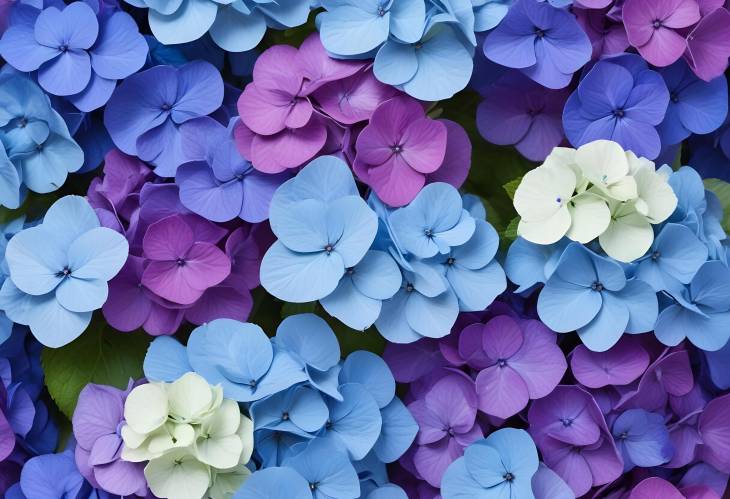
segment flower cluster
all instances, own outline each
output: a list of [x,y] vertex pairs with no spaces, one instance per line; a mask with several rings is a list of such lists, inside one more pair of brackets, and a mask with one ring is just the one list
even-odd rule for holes
[[392,206],[401,206],[411,201],[426,182],[443,181],[460,188],[466,178],[470,164],[471,145],[465,131],[455,122],[443,119],[435,120],[428,118],[421,103],[376,80],[371,67],[364,62],[330,59],[317,36],[313,34],[303,42],[300,48],[278,45],[266,50],[257,60],[253,70],[253,82],[247,85],[237,103],[241,119],[236,125],[236,141],[242,155],[250,159],[254,168],[262,172],[273,174],[299,168],[318,155],[337,155],[352,166],[359,180],[371,187],[383,201]]
[[409,412],[395,394],[395,381],[385,362],[376,355],[365,351],[355,351],[341,362],[339,344],[332,330],[324,320],[312,314],[300,314],[284,318],[272,340],[257,325],[220,318],[194,330],[185,346],[170,338],[158,338],[152,344],[143,363],[147,379],[167,381],[193,371],[210,383],[221,387],[224,397],[246,404],[253,423],[254,458],[260,470],[240,490],[236,497],[309,497],[339,490],[337,497],[356,499],[386,484],[387,480],[383,465],[397,460],[413,441],[418,427]]
[[[519,237],[509,248],[506,261],[506,272],[510,279],[520,286],[517,291],[530,295],[543,282],[537,302],[537,312],[546,325],[556,332],[577,331],[582,342],[593,351],[604,351],[615,344],[624,332],[641,333],[653,330],[657,338],[667,346],[676,346],[686,338],[700,349],[712,351],[722,348],[730,338],[726,327],[730,303],[725,283],[730,274],[727,253],[727,235],[721,225],[722,211],[714,194],[705,188],[697,172],[688,166],[672,173],[666,166],[655,172],[652,162],[643,162],[638,171],[655,181],[639,181],[641,176],[628,176],[623,179],[637,180],[636,185],[649,187],[639,199],[647,211],[659,214],[664,223],[652,227],[635,212],[624,221],[615,214],[628,208],[626,202],[610,216],[609,235],[614,225],[618,234],[616,239],[601,236],[597,239],[607,256],[579,243],[589,243],[592,236],[572,242],[564,238],[552,244],[540,245]],[[593,225],[599,215],[590,209],[582,213],[579,204],[574,203],[565,212],[571,227],[566,236],[571,239],[572,224],[584,217]],[[540,177],[533,172],[559,173],[545,165],[527,174],[515,196],[515,204],[525,203],[519,190],[542,193],[528,177]],[[623,189],[626,181],[619,181],[601,187],[602,193]],[[614,161],[603,163],[615,167],[622,152],[618,150]],[[559,170],[572,180],[571,169]],[[636,163],[642,162],[629,154],[629,158]],[[576,162],[580,160],[580,150],[575,153]],[[557,212],[551,216],[556,220],[561,216]],[[666,210],[667,206],[674,207],[672,213]],[[528,214],[530,204],[522,209]],[[593,143],[582,148],[594,147]]]
[[113,150],[107,156],[103,177],[92,181],[88,195],[103,225],[123,234],[129,244],[129,256],[117,276],[110,281],[109,296],[103,306],[104,318],[119,331],[132,331],[141,327],[152,335],[175,333],[184,320],[198,325],[223,316],[245,321],[253,305],[250,290],[258,286],[258,266],[263,247],[268,244],[267,229],[259,225],[219,226],[188,210],[180,199],[186,199],[175,184],[154,182],[152,173],[146,164]]
[[184,498],[197,499],[205,497],[218,498],[225,497],[237,489],[250,473],[246,465],[253,451],[252,421],[241,414],[237,402],[223,397],[223,390],[219,385],[211,386],[199,375],[190,371],[171,383],[153,382],[137,386],[127,395],[124,404],[124,426],[120,429],[124,444],[120,457],[126,462],[144,463],[144,475],[153,494],[161,498]]
[[[410,383],[406,401],[420,428],[413,446],[401,459],[393,479],[407,490],[409,497],[431,498],[440,493],[443,498],[476,497],[532,497],[539,499],[593,497],[602,490],[609,497],[646,497],[637,494],[650,487],[675,487],[659,478],[675,477],[681,489],[720,498],[725,489],[729,464],[720,438],[726,438],[730,427],[717,418],[730,402],[728,395],[711,395],[730,386],[726,379],[694,375],[691,363],[711,356],[687,345],[669,349],[650,337],[626,337],[605,352],[593,352],[584,345],[575,346],[566,359],[555,342],[555,335],[536,320],[523,318],[516,310],[526,305],[495,302],[485,314],[463,314],[451,336],[436,341],[426,339],[412,345],[388,345],[384,356],[399,383]],[[523,426],[527,432],[500,426]],[[521,324],[525,334],[520,339],[517,325]],[[645,484],[642,479],[657,474]],[[628,473],[639,468],[643,473]]]
[[485,220],[484,208],[476,200],[468,212],[466,203],[454,187],[439,181],[425,186],[410,204],[394,210],[383,204],[376,194],[371,194],[368,205],[360,197],[351,173],[342,161],[334,157],[320,157],[277,190],[271,203],[270,218],[271,228],[278,239],[265,254],[261,266],[261,282],[265,289],[278,298],[293,302],[319,301],[327,312],[353,328],[362,330],[374,324],[384,337],[398,343],[410,343],[422,337],[440,337],[449,333],[459,311],[479,311],[489,305],[506,287],[505,274],[494,258],[498,244],[497,232]]
[[[624,148],[647,158],[672,157],[679,143],[692,134],[707,134],[721,128],[728,112],[728,85],[724,75],[730,53],[730,12],[721,2],[640,0],[622,1],[607,0],[574,2],[570,10],[564,8],[569,2],[549,2],[537,0],[519,0],[512,5],[504,19],[483,39],[483,61],[477,65],[471,85],[485,98],[477,113],[479,129],[483,137],[494,144],[513,145],[529,160],[541,161],[566,138],[575,148],[599,139],[616,141]],[[580,74],[577,87],[574,83],[576,72]],[[640,55],[627,52],[632,46]]]

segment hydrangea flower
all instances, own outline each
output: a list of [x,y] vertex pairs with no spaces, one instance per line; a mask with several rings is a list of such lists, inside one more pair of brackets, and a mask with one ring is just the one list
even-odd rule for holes
[[617,344],[604,352],[593,352],[584,345],[578,345],[573,351],[570,357],[570,363],[571,371],[577,380],[586,387],[596,389],[611,385],[627,385],[638,379],[648,368],[650,361],[649,354],[633,336],[624,336]]
[[593,48],[592,59],[599,59],[603,56],[611,56],[623,53],[630,46],[624,25],[620,17],[613,15],[615,10],[612,0],[601,0],[596,3],[589,0],[574,6],[573,11],[579,24],[589,37]]
[[305,0],[238,0],[225,4],[220,4],[214,1],[199,1],[191,0],[156,2],[144,0],[130,0],[127,2],[136,7],[148,8],[148,21],[155,38],[165,45],[180,44],[197,40],[207,33],[218,46],[229,52],[241,52],[253,49],[260,43],[268,26],[279,29],[296,27],[306,22],[309,12],[309,2]]
[[47,97],[35,83],[22,75],[12,74],[2,74],[0,79],[0,143],[0,205],[13,209],[19,207],[25,195],[25,189],[40,193],[47,193],[57,190],[66,180],[68,173],[79,170],[84,162],[84,153],[70,135],[68,127],[61,117],[51,106]]
[[[176,172],[176,182],[180,189],[180,200],[185,207],[209,220],[216,222],[225,222],[238,217],[252,223],[260,222],[268,218],[269,203],[274,192],[279,185],[290,177],[286,174],[264,174],[254,169],[249,161],[242,157],[238,151],[230,133],[221,125],[210,118],[201,118],[209,121],[211,128],[219,130],[207,136],[204,157],[182,164]],[[192,133],[199,133],[196,128]]]
[[658,466],[668,462],[675,452],[670,440],[669,432],[664,422],[664,418],[662,414],[648,412],[642,409],[631,409],[620,414],[613,424],[612,433],[616,441],[616,445],[623,458],[625,471],[629,471],[636,466],[647,467]]
[[505,497],[530,499],[535,497],[532,491],[532,478],[538,469],[539,461],[535,444],[526,431],[509,428],[503,428],[490,434],[486,439],[475,442],[467,448],[463,456],[452,463],[444,476],[442,490],[443,499],[455,499],[471,497],[481,497],[488,499]]
[[0,41],[0,55],[12,66],[22,72],[38,71],[37,76],[40,86],[49,93],[65,97],[81,111],[89,112],[102,106],[109,100],[118,80],[126,78],[136,72],[144,65],[148,50],[147,45],[131,16],[125,12],[111,10],[105,11],[78,0],[63,7],[49,6],[39,11],[34,8],[26,8],[27,16],[16,16]]
[[718,261],[710,261],[701,266],[688,285],[668,291],[675,301],[662,310],[656,322],[655,334],[662,343],[673,346],[678,344],[686,338],[700,349],[713,351],[722,348],[730,339],[730,333],[726,327],[730,314],[730,294],[727,280],[730,276],[730,268]]
[[484,324],[478,323],[468,326],[462,332],[459,339],[460,347],[471,336],[481,337],[481,347],[484,357],[478,364],[470,363],[473,367],[482,368],[475,381],[480,410],[490,415],[505,419],[519,412],[526,407],[529,399],[538,399],[550,393],[562,378],[567,368],[567,364],[563,355],[555,343],[555,335],[544,325],[538,321],[532,320],[519,322],[507,316],[497,316]]
[[692,134],[706,134],[717,130],[725,121],[728,111],[728,91],[726,78],[718,77],[708,82],[703,81],[693,74],[685,61],[678,61],[670,66],[659,70],[667,85],[670,94],[670,98],[664,119],[657,128],[664,146],[680,143]]
[[261,282],[265,289],[281,299],[299,303],[321,299],[333,292],[346,271],[360,262],[374,240],[377,229],[377,216],[359,196],[349,169],[341,160],[333,157],[322,157],[310,163],[297,177],[284,183],[273,196],[269,216],[272,229],[278,239],[264,255],[261,268]]
[[112,230],[100,226],[98,218],[86,200],[78,196],[64,196],[50,207],[40,225],[18,232],[8,243],[6,257],[10,274],[0,290],[0,302],[8,317],[16,323],[28,325],[34,335],[44,345],[55,348],[71,342],[85,330],[91,319],[92,312],[102,306],[108,294],[107,282],[119,272],[128,255],[128,245],[124,237]]
[[663,2],[652,0],[648,3],[634,0],[628,0],[623,4],[622,13],[628,36],[629,41],[650,64],[661,67],[670,65],[679,59],[686,50],[686,40],[678,31],[697,23],[700,19],[700,9],[698,3],[694,0],[674,0],[670,2]]
[[590,60],[592,49],[589,39],[570,12],[536,0],[518,0],[509,10],[506,16],[495,29],[488,34],[484,41],[483,50],[488,59],[501,65],[518,69],[531,79],[548,88],[557,89],[566,87],[570,82],[574,73]]
[[143,472],[143,466],[139,463],[131,463],[121,459],[123,442],[118,430],[124,422],[124,402],[132,387],[131,382],[125,391],[107,385],[89,384],[81,390],[73,416],[73,430],[76,441],[75,458],[79,471],[90,484],[98,489],[123,496],[135,495],[144,497],[148,492],[147,484]]
[[627,280],[624,271],[618,263],[598,255],[583,246],[573,243],[567,247],[550,278],[539,295],[537,309],[542,321],[556,332],[567,332],[576,330],[583,343],[592,351],[605,351],[614,345],[625,331],[639,333],[651,331],[657,318],[658,308],[656,295],[646,283],[636,280]]
[[565,236],[577,242],[587,243],[598,237],[602,249],[610,256],[622,262],[629,262],[644,255],[651,245],[654,235],[651,224],[657,224],[667,219],[675,209],[677,200],[664,174],[657,172],[653,163],[630,152],[626,152],[615,142],[600,140],[583,145],[576,150],[562,148],[554,150],[543,165],[527,173],[522,179],[514,195],[514,205],[521,218],[517,233],[529,241],[541,244],[553,244]]
[[220,73],[209,63],[202,61],[194,61],[177,68],[169,66],[156,66],[129,77],[115,90],[104,111],[104,123],[115,145],[124,153],[135,156],[154,165],[156,175],[164,177],[174,177],[177,167],[187,159],[180,130],[182,126],[197,126],[195,119],[210,114],[219,108],[223,101],[224,86]]
[[655,159],[660,153],[661,143],[656,127],[663,121],[669,102],[669,95],[666,84],[658,73],[648,68],[647,64],[637,55],[627,54],[599,61],[585,76],[567,101],[563,114],[563,124],[567,138],[576,147],[600,139],[612,140],[639,156]]
[[487,141],[500,145],[514,145],[523,156],[534,161],[543,161],[553,149],[561,143],[564,138],[562,128],[562,112],[568,93],[563,90],[554,91],[548,90],[516,71],[509,71],[481,92],[486,99],[477,107],[477,124],[480,133]]
[[250,472],[245,466],[253,451],[252,422],[241,413],[235,400],[224,399],[220,386],[212,387],[196,373],[187,373],[171,383],[157,382],[138,385],[128,394],[124,404],[124,418],[126,423],[120,431],[125,444],[122,450],[122,460],[134,462],[148,461],[144,467],[145,477],[153,494],[158,497],[201,499],[207,495],[218,480],[227,482],[226,488],[240,486]]
[[702,17],[699,21],[691,30],[687,36],[687,49],[685,53],[685,57],[688,63],[697,76],[706,81],[710,81],[722,75],[728,66],[727,58],[730,57],[730,12],[727,8],[723,8],[716,2],[700,2],[700,6]]

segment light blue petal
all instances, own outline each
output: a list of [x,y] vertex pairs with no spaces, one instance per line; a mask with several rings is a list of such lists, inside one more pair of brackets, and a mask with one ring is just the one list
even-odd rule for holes
[[242,52],[250,50],[256,47],[262,39],[266,31],[266,25],[265,18],[256,11],[249,15],[242,13],[232,7],[228,6],[222,7],[209,31],[211,37],[216,44],[223,49],[229,52]]
[[562,253],[553,274],[558,276],[563,281],[584,287],[590,287],[592,283],[598,280],[598,276],[593,257],[596,255],[579,243],[570,243]]
[[285,351],[275,349],[274,353],[274,357],[269,370],[259,382],[253,394],[252,400],[256,400],[278,392],[296,384],[306,381],[308,377],[298,361],[292,355]]
[[390,39],[383,44],[376,55],[373,67],[373,72],[378,80],[389,85],[398,86],[412,79],[418,69],[418,59],[416,55],[416,50],[413,44],[407,43],[400,43],[396,40]]
[[459,301],[460,311],[482,311],[493,302],[496,297],[506,289],[506,278],[502,267],[495,261],[481,269],[473,270],[465,268],[457,263],[447,267],[446,277]]
[[449,284],[442,272],[442,268],[438,265],[431,264],[415,260],[411,262],[412,272],[404,270],[403,275],[406,282],[406,288],[409,284],[414,287],[417,292],[427,297],[432,298],[437,296],[449,289]]
[[462,209],[460,221],[453,227],[443,232],[437,232],[434,238],[442,254],[446,254],[451,247],[463,245],[471,239],[475,231],[475,220],[471,216],[468,211]]
[[363,258],[355,267],[352,276],[352,281],[356,289],[361,293],[370,298],[381,300],[387,299],[393,296],[397,291],[402,283],[402,279],[399,268],[393,258],[385,252],[374,250],[367,252]]
[[68,251],[71,274],[74,278],[85,279],[96,279],[108,281],[117,274],[126,261],[129,251],[129,246],[125,237],[114,230],[104,227],[99,227],[89,231],[82,235],[72,243]]
[[333,8],[323,13],[318,16],[321,40],[325,48],[331,53],[344,56],[364,54],[376,48],[388,38],[389,30],[389,15],[379,15],[378,9],[380,5],[379,0],[366,0],[356,1],[348,0]]
[[178,9],[171,15],[162,14],[152,9],[148,11],[148,17],[150,28],[156,39],[166,45],[185,43],[196,40],[204,35],[212,25],[218,12],[218,3],[208,0],[183,0]]
[[17,169],[8,158],[4,147],[0,147],[0,205],[12,209],[18,208],[20,204],[20,180]]
[[346,275],[340,281],[336,289],[330,294],[320,300],[320,303],[327,313],[336,318],[352,329],[363,331],[372,325],[378,317],[380,313],[382,304],[381,300],[370,298],[362,293],[354,286],[352,277]]
[[503,448],[490,445],[485,440],[480,440],[466,449],[464,453],[464,457],[467,470],[479,485],[485,488],[489,488],[497,486],[505,482],[504,475],[510,470],[503,461],[501,453]]
[[300,359],[305,363],[321,371],[326,371],[338,363],[340,359],[340,351],[339,344],[335,335],[331,328],[324,319],[314,314],[308,313],[293,315],[285,318],[277,329],[275,340],[278,347],[288,351]]
[[72,312],[92,312],[102,307],[108,296],[108,287],[106,281],[99,279],[78,279],[70,276],[63,279],[55,291],[56,298],[63,307]]
[[715,311],[726,311],[730,310],[730,269],[720,261],[711,261],[706,263],[700,268],[690,284],[691,295],[694,303],[701,304]]
[[401,457],[408,449],[413,442],[418,431],[418,425],[413,417],[400,399],[394,397],[388,405],[381,410],[382,426],[381,433],[374,447],[374,451],[377,457],[385,463],[392,463]]
[[244,484],[233,496],[234,499],[312,499],[308,482],[298,473],[291,468],[271,467],[255,472],[249,477]]
[[706,247],[689,228],[678,224],[667,224],[656,238],[655,249],[659,254],[657,262],[661,269],[674,278],[685,284],[689,283],[699,268],[707,259],[708,252]]
[[411,96],[427,101],[435,101],[447,99],[466,87],[471,77],[473,66],[473,48],[467,48],[459,39],[457,34],[451,27],[440,24],[433,28],[423,39],[423,44],[416,54],[418,59],[418,70],[411,80],[402,85],[402,89]]
[[[505,468],[516,476],[518,481],[528,482],[527,477],[532,477],[537,470],[539,465],[539,460],[536,447],[534,442],[530,435],[525,430],[510,428],[504,428],[490,434],[487,438],[485,443],[498,451],[500,455],[501,461]],[[467,464],[469,465],[469,456],[467,456]]]
[[276,0],[278,1],[261,3],[256,7],[269,18],[269,24],[276,29],[281,29],[292,28],[304,24],[307,20],[310,10],[310,0]]
[[700,318],[695,328],[689,330],[687,337],[697,348],[707,351],[714,351],[718,350],[726,345],[730,339],[730,327],[727,326],[730,324],[730,312],[723,312],[721,313],[712,314],[707,318]]
[[475,219],[475,229],[473,234],[469,240],[463,244],[452,249],[451,255],[460,266],[473,270],[480,269],[486,266],[495,256],[499,246],[499,236],[496,231],[490,224],[483,220]]
[[[293,447],[307,442],[312,437],[307,435],[298,435],[291,433],[285,433],[274,430],[260,430],[254,434],[254,446],[257,454],[260,456],[263,468],[271,467],[280,465],[284,459],[293,454],[292,449]],[[308,498],[311,499],[311,493]]]
[[23,158],[20,166],[23,182],[32,192],[45,193],[56,191],[64,184],[68,172],[77,171],[84,163],[84,152],[75,141],[54,133],[43,143],[43,147],[40,151],[35,150],[32,154]]
[[467,469],[465,457],[460,457],[450,464],[443,476],[441,483],[441,493],[444,498],[453,499],[494,499],[494,492],[483,488],[472,476]]
[[34,295],[43,295],[53,290],[61,281],[59,274],[68,264],[65,247],[58,243],[54,238],[55,233],[42,225],[24,230],[12,237],[7,246],[5,256],[10,272],[10,276],[16,286],[24,292]]
[[336,400],[341,401],[342,399],[342,395],[339,391],[339,378],[340,366],[336,365],[326,371],[320,371],[316,369],[308,367],[306,369],[306,373],[309,378],[309,381],[311,385],[321,392]]
[[391,299],[384,301],[382,307],[380,315],[376,321],[375,325],[379,333],[390,342],[402,344],[413,343],[423,337],[418,333],[409,325],[404,313],[404,308],[411,294],[401,288]]
[[309,484],[317,484],[312,492],[315,499],[328,499],[332,498],[353,499],[360,497],[359,478],[344,449],[331,440],[315,438],[310,442],[305,450],[298,454],[284,460],[283,465],[292,468],[302,475]]
[[395,381],[389,367],[382,358],[371,352],[360,350],[351,353],[345,360],[340,373],[339,380],[341,384],[353,383],[357,383],[363,386],[373,397],[381,409],[388,405],[395,395]]
[[520,293],[539,283],[544,283],[547,278],[544,271],[546,262],[550,252],[550,247],[545,246],[532,243],[520,237],[519,237],[510,245],[505,262],[505,271],[510,280],[520,287],[515,291]]
[[640,333],[651,331],[654,327],[658,314],[658,302],[655,292],[645,283],[641,281],[633,280],[628,282],[624,288],[616,294],[628,309],[629,313],[629,320],[626,328],[626,332],[631,333]]
[[303,303],[318,300],[330,294],[336,288],[340,278],[344,275],[345,267],[341,257],[336,252],[328,253],[324,252],[307,254],[294,252],[286,248],[281,242],[277,241],[269,248],[262,261],[260,275],[262,286],[271,294],[282,300],[295,303]]
[[193,369],[188,360],[187,351],[186,347],[172,337],[166,336],[161,336],[152,341],[146,353],[143,365],[143,370],[146,378],[152,381],[157,381],[172,382]]
[[378,220],[374,211],[368,207],[364,200],[355,196],[347,196],[332,202],[329,206],[328,215],[340,220],[340,224],[343,229],[340,239],[334,245],[334,250],[341,256],[346,268],[354,267],[363,257],[374,241],[378,226]]
[[326,422],[328,417],[328,409],[320,393],[306,386],[295,387],[289,410],[289,420],[303,430],[310,433],[315,432],[322,428]]
[[698,327],[703,318],[699,315],[676,304],[664,309],[658,316],[654,329],[655,335],[660,342],[668,346],[675,346],[685,339],[692,329]]
[[366,499],[408,499],[406,493],[399,486],[392,484],[387,484],[373,490],[367,495]]
[[546,284],[538,297],[537,309],[540,319],[551,329],[557,332],[568,332],[579,329],[592,321],[600,311],[602,304],[602,298],[600,293],[588,288],[567,282],[560,278],[556,271]]
[[423,0],[401,0],[393,2],[390,11],[390,33],[401,41],[407,43],[417,43],[423,34],[423,28],[425,21],[425,8]]
[[446,336],[455,322],[459,312],[458,301],[454,293],[449,289],[437,297],[429,298],[417,292],[413,292],[405,307],[405,315],[410,327],[420,335],[435,338]]
[[56,240],[67,242],[66,248],[82,234],[101,225],[95,212],[86,199],[80,196],[72,195],[62,197],[49,208],[44,217],[43,221],[43,225],[54,232],[54,236]]
[[333,215],[324,202],[312,199],[297,202],[286,210],[279,210],[270,214],[270,222],[272,230],[279,240],[290,250],[300,252],[321,252],[328,244],[333,246],[342,235],[343,219],[330,219]]
[[[596,352],[604,352],[616,344],[626,329],[629,319],[629,309],[621,299],[612,293],[608,292],[602,292],[602,307],[594,319],[586,325],[578,329],[578,335],[585,346],[590,350]],[[565,313],[572,313],[572,309],[568,309]]]
[[53,292],[42,296],[32,297],[31,306],[32,310],[28,326],[35,337],[44,345],[51,348],[58,348],[69,343],[81,335],[88,326],[91,320],[92,312],[86,312],[78,313],[72,312],[61,306]]
[[347,448],[350,456],[353,460],[359,460],[365,457],[375,444],[381,432],[382,421],[379,409],[374,399],[360,384],[347,384],[340,387],[343,398],[343,402],[329,401],[331,424],[327,426],[322,438],[335,439]]

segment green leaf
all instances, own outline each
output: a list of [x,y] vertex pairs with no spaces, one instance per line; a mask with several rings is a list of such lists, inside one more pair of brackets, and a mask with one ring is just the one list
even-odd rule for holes
[[722,180],[714,178],[704,179],[705,188],[713,192],[718,197],[723,208],[724,216],[722,222],[723,229],[727,232],[730,232],[730,184]]
[[523,177],[521,176],[503,185],[503,189],[504,189],[511,200],[514,200],[514,196],[517,189],[521,182]]
[[41,360],[49,393],[61,411],[71,420],[81,390],[89,383],[107,384],[121,388],[126,387],[130,378],[136,379],[143,375],[142,365],[146,351],[151,339],[148,335],[141,333],[122,333],[114,331],[103,325],[96,325],[87,330],[78,338],[66,346],[56,349],[44,348]]
[[516,217],[511,220],[506,229],[502,232],[502,237],[510,242],[514,240],[518,237],[517,229],[520,219],[519,217]]

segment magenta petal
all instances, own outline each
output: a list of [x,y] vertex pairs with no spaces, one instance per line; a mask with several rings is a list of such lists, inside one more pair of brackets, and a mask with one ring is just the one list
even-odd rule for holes
[[474,369],[483,369],[495,363],[496,359],[488,356],[483,347],[484,341],[483,339],[485,326],[480,323],[475,323],[464,328],[458,336],[458,355],[461,362],[465,362]]
[[221,318],[226,318],[246,322],[253,306],[253,300],[250,291],[240,291],[232,287],[224,286],[214,286],[206,290],[201,297],[189,308],[185,310],[185,319],[194,324],[199,325]]
[[662,67],[670,65],[680,58],[685,50],[686,45],[685,38],[673,30],[668,28],[661,28],[654,31],[649,41],[644,45],[637,47],[640,54],[650,63],[657,66]]
[[132,331],[142,326],[149,315],[152,304],[141,285],[141,280],[143,268],[141,258],[130,255],[123,268],[109,283],[109,295],[103,306],[102,311],[107,322],[114,328],[120,331]]
[[697,446],[701,444],[702,441],[696,428],[691,425],[680,424],[671,430],[670,434],[670,438],[675,451],[670,461],[663,466],[669,468],[679,468],[690,464],[695,459]]
[[487,355],[495,361],[508,359],[514,355],[521,347],[523,343],[523,332],[518,323],[510,317],[506,316],[497,316],[488,321],[484,327],[482,339],[482,346]]
[[294,129],[286,129],[272,136],[255,135],[251,144],[251,162],[256,169],[265,173],[278,173],[290,168],[295,168],[305,163],[314,157],[324,146],[327,136],[327,128],[316,119],[312,119],[305,127]]
[[457,382],[451,377],[447,377],[442,379],[438,382],[427,392],[424,400],[429,409],[447,424],[447,426],[458,432],[466,431],[473,426],[476,416],[476,406],[470,404],[464,391],[461,384]]
[[730,472],[730,419],[727,414],[730,414],[730,395],[724,395],[709,402],[700,416],[699,427],[699,431],[705,447],[704,452],[705,459],[719,470],[725,473]]
[[644,480],[635,487],[630,494],[629,499],[685,499],[684,495],[680,493],[675,486],[660,477],[652,477]]
[[688,352],[684,350],[669,354],[657,364],[656,374],[668,394],[676,396],[681,396],[685,395],[691,391],[694,383]]
[[609,385],[626,385],[638,379],[645,371],[649,364],[650,359],[648,354],[634,337],[625,336],[620,342],[606,352],[592,352],[582,345],[575,348],[571,358],[571,368],[574,375],[581,384],[590,388],[599,388]]
[[95,477],[101,488],[114,494],[125,496],[133,496],[131,495],[145,496],[147,491],[147,486],[143,471],[145,463],[137,463],[127,462],[120,459],[107,465],[96,467],[94,473]]
[[261,252],[256,241],[251,233],[244,227],[239,227],[230,234],[225,244],[225,251],[231,261],[231,273],[224,283],[233,287],[242,292],[256,288],[259,284],[259,272],[261,256]]
[[547,396],[558,384],[567,370],[567,363],[563,353],[556,343],[556,334],[551,331],[543,324],[536,320],[522,321],[524,340],[520,349],[509,359],[508,364],[519,374],[526,385],[531,399],[537,399]]
[[419,428],[416,441],[419,445],[423,445],[433,443],[439,441],[447,435],[445,427],[445,422],[441,419],[437,413],[433,412],[423,400],[417,400],[408,405],[408,409],[418,424]]
[[584,390],[577,386],[567,385],[559,385],[551,394],[533,402],[529,410],[528,416],[531,432],[536,441],[549,440],[547,437],[573,445],[582,446],[594,444],[598,441],[601,435],[601,427],[605,427],[604,419],[593,398]]
[[189,305],[193,303],[202,296],[205,287],[199,288],[190,287],[189,280],[195,279],[188,279],[189,270],[173,261],[152,261],[145,269],[142,278],[142,282],[148,289],[162,298],[176,303]]
[[553,440],[548,440],[547,444],[540,449],[545,457],[545,463],[567,483],[578,498],[590,490],[593,484],[593,480],[589,466],[579,449]]
[[461,187],[467,178],[471,164],[472,146],[467,133],[458,123],[445,119],[438,120],[445,125],[447,130],[447,140],[445,153],[443,162],[439,168],[427,176],[427,182],[445,182],[450,184],[457,188]]
[[329,57],[320,40],[319,36],[315,33],[307,37],[298,49],[297,61],[305,80],[303,91],[307,95],[313,92],[326,83],[332,81],[338,81],[346,78],[356,73],[365,66],[366,62],[353,60],[340,60]]
[[[238,109],[243,123],[257,134],[271,135],[281,131],[286,127],[286,123],[291,111],[290,103],[293,97],[282,92],[259,88],[255,83],[251,83],[245,89],[238,100]],[[312,109],[310,104],[309,111],[309,116],[311,116]]]
[[406,204],[413,200],[425,184],[425,176],[414,170],[397,156],[393,160],[367,170],[367,175],[368,183],[373,189],[382,201],[391,206],[398,207]]
[[487,414],[505,419],[516,414],[526,407],[529,397],[527,387],[518,373],[508,366],[502,367],[494,365],[481,371],[476,378],[476,389],[479,400],[479,409]]
[[194,243],[194,235],[192,230],[180,216],[170,216],[152,224],[146,231],[143,241],[143,248],[145,256],[149,259],[154,260],[176,260],[185,256],[188,251]]
[[704,80],[709,81],[723,74],[728,66],[728,57],[730,57],[730,10],[719,8],[702,18],[689,35],[688,39],[686,56],[691,67],[697,76]]
[[368,120],[379,105],[389,99],[398,95],[398,91],[392,87],[379,82],[370,71],[362,71],[348,78],[331,82],[319,88],[313,95],[324,111],[334,119],[344,124],[350,125],[362,121]]
[[400,141],[403,159],[415,170],[425,174],[431,173],[438,169],[443,162],[445,156],[447,137],[447,131],[445,125],[437,120],[423,119],[414,122],[405,130]]
[[298,49],[289,45],[276,45],[264,51],[258,58],[254,66],[253,75],[253,80],[264,89],[277,90],[292,96],[297,94],[302,84],[302,76],[298,63]]
[[149,334],[154,336],[161,335],[170,335],[175,333],[182,323],[184,316],[185,309],[169,309],[153,302],[149,316],[143,325],[144,330]]
[[195,242],[185,257],[185,264],[183,267],[187,268],[185,275],[191,287],[197,287],[200,289],[206,289],[221,283],[230,274],[231,266],[231,262],[224,252],[214,245],[209,243],[201,242]]

